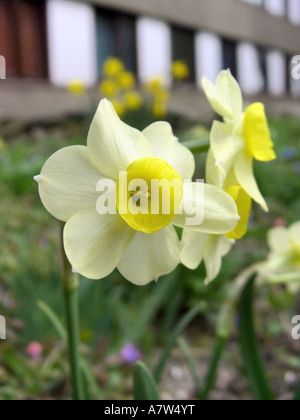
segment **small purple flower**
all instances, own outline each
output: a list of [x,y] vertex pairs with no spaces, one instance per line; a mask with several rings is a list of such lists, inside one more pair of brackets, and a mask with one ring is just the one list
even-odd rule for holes
[[140,360],[141,360],[142,356],[140,350],[130,343],[127,343],[123,348],[120,353],[121,358],[126,364],[130,364],[131,365],[135,363]]

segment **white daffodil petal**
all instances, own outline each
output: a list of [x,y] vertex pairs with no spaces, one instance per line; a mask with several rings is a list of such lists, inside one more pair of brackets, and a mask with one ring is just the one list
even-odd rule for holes
[[232,231],[237,225],[239,218],[236,205],[234,201],[227,193],[216,187],[211,185],[199,183],[184,183],[184,194],[181,209],[181,214],[177,214],[174,218],[172,223],[177,226],[194,230],[205,233],[218,234],[224,234]]
[[291,247],[291,237],[290,237],[288,229],[287,229],[283,227],[275,227],[268,232],[268,244],[272,252],[277,253],[288,253]]
[[216,120],[213,124],[211,132],[211,149],[217,165],[220,169],[221,176],[225,179],[232,168],[235,159],[238,154],[242,151],[245,146],[244,144],[244,140],[241,136],[237,135],[233,135],[233,128],[232,124],[228,123],[222,123]]
[[114,215],[100,215],[96,212],[96,208],[92,208],[80,212],[74,215],[67,223],[64,230],[64,245],[67,256],[71,264],[78,273],[90,279],[100,279],[105,277],[111,273],[116,267],[120,260],[126,248],[135,235],[135,231],[128,226],[118,214]]
[[178,172],[179,176],[184,180],[191,180],[195,171],[195,160],[193,154],[186,147],[182,145],[174,135],[170,124],[166,122],[155,122],[144,130],[143,133],[148,140],[152,149],[153,157],[163,159]]
[[112,104],[107,100],[102,100],[99,106],[92,123],[90,129],[88,136],[88,149],[91,161],[95,167],[104,175],[118,181],[120,171],[125,171],[132,162],[139,159],[152,156],[151,148],[147,140],[142,133],[122,122],[118,116]]
[[258,187],[256,181],[253,171],[253,161],[252,157],[248,155],[246,151],[242,151],[237,157],[235,161],[234,171],[237,179],[242,188],[247,192],[250,197],[260,205],[266,211],[268,211],[268,207],[265,200],[260,192]]
[[128,280],[134,284],[140,286],[145,285],[158,278],[171,272],[176,268],[180,260],[180,245],[178,236],[173,226],[169,226],[153,234],[147,234],[140,232],[137,233],[134,239],[127,248],[118,266],[120,273]]
[[238,83],[229,70],[225,70],[220,72],[216,82],[216,90],[217,94],[220,99],[232,112],[234,119],[239,119],[243,111],[243,100],[241,90]]
[[242,115],[243,107],[243,103],[242,94],[239,86],[237,82],[229,70],[227,71],[224,70],[220,72],[215,85],[207,79],[205,78],[202,79],[202,85],[206,95],[213,109],[222,117],[236,120]]
[[96,191],[96,187],[98,182],[103,176],[94,168],[89,159],[87,147],[81,146],[72,146],[60,150],[51,156],[46,162],[42,169],[41,174],[35,178],[39,185],[39,193],[44,206],[53,216],[62,221],[66,221],[79,211],[94,206],[96,209],[96,202],[99,195]]
[[203,251],[203,259],[204,259],[207,276],[204,283],[208,284],[217,277],[220,272],[222,265],[222,258],[229,253],[233,244],[235,242],[227,238],[222,235],[210,235],[208,239],[205,244]]
[[209,184],[222,188],[224,181],[224,173],[216,163],[215,159],[212,152],[212,149],[210,148],[208,153],[206,165],[206,182]]
[[203,248],[209,236],[209,235],[205,234],[195,231],[187,229],[184,229],[182,236],[181,243],[181,263],[191,270],[195,270],[199,266],[202,261],[203,257]]
[[202,87],[211,106],[216,113],[221,116],[225,118],[228,118],[233,119],[233,113],[231,108],[223,101],[221,97],[219,97],[215,87],[211,81],[204,77],[201,82],[202,86]]

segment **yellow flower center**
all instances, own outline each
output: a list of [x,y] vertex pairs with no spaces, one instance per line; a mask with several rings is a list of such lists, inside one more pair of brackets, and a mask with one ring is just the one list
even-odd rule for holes
[[144,158],[133,162],[127,169],[127,171],[121,174],[117,186],[117,207],[121,216],[129,226],[138,231],[150,234],[158,231],[170,224],[180,206],[183,196],[183,184],[182,180],[176,171],[166,162],[162,159],[154,158]]
[[235,203],[236,202],[240,219],[237,225],[233,231],[225,235],[227,238],[236,240],[242,238],[247,232],[248,224],[250,217],[252,205],[252,201],[250,196],[244,191],[240,185],[234,185],[230,187],[225,191],[234,199]]
[[260,161],[270,161],[275,159],[276,155],[273,149],[274,145],[271,139],[270,131],[268,125],[267,118],[266,118],[264,105],[261,103],[254,103],[247,108],[245,112],[244,131],[244,135],[246,139],[247,145],[248,153],[256,159]]

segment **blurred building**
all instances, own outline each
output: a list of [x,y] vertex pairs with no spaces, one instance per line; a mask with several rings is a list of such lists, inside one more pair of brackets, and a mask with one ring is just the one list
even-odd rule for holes
[[145,81],[153,77],[160,76],[171,86],[170,67],[173,60],[185,58],[191,69],[189,82],[199,86],[202,74],[213,80],[221,69],[229,68],[238,79],[245,93],[251,95],[265,93],[277,97],[291,95],[300,97],[300,82],[291,78],[291,57],[300,54],[300,0],[84,0],[0,0],[0,54],[7,58],[7,78],[40,79],[49,80],[53,85],[64,86],[71,80],[77,79],[92,87],[101,77],[101,70],[104,60],[109,56],[117,56],[123,59],[129,69],[136,73],[140,81]]

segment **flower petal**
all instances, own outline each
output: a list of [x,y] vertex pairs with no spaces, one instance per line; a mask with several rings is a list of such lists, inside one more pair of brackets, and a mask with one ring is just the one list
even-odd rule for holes
[[203,251],[203,259],[204,259],[207,276],[205,280],[205,284],[209,283],[217,277],[220,272],[222,265],[222,258],[229,253],[233,245],[234,241],[227,238],[222,235],[210,235],[208,239],[205,244]]
[[51,156],[46,162],[41,172],[41,176],[35,177],[39,185],[39,193],[42,201],[45,207],[53,216],[62,221],[66,221],[79,211],[96,205],[97,198],[99,195],[96,190],[97,183],[103,177],[93,166],[90,162],[87,147],[81,146],[72,146],[60,150]]
[[102,100],[99,106],[90,128],[88,136],[88,149],[90,158],[94,166],[104,175],[118,181],[120,171],[126,171],[127,167],[134,161],[146,157],[152,156],[150,145],[142,133],[122,122],[118,116],[112,104],[107,100]]
[[265,112],[265,106],[261,103],[254,103],[247,108],[245,112],[244,132],[247,142],[248,149],[251,155],[256,159],[260,161],[271,161],[277,158],[274,149],[274,145],[272,139]]
[[233,231],[226,235],[227,238],[236,240],[241,238],[247,233],[249,220],[251,215],[252,205],[252,200],[250,196],[238,185],[231,185],[226,191],[234,200],[236,202],[240,219],[236,227]]
[[255,179],[253,171],[253,158],[248,155],[246,151],[242,151],[237,157],[235,161],[234,171],[237,179],[242,188],[248,193],[253,200],[260,204],[262,208],[266,211],[268,211],[268,207],[265,200],[260,192]]
[[289,230],[283,227],[275,227],[268,232],[268,244],[272,252],[277,253],[283,254],[289,252],[291,248],[291,238],[289,232]]
[[191,270],[195,270],[199,266],[203,259],[203,248],[209,236],[209,235],[205,234],[195,231],[184,228],[181,241],[181,263]]
[[96,212],[96,208],[92,208],[80,212],[74,215],[67,223],[64,230],[64,245],[67,256],[71,264],[77,272],[86,277],[92,279],[98,279],[103,278],[110,274],[116,267],[120,260],[127,246],[134,237],[135,231],[128,226],[119,215],[100,215]]
[[233,124],[229,123],[222,123],[216,120],[213,124],[211,132],[211,149],[215,160],[215,164],[220,168],[220,175],[224,181],[231,170],[234,164],[234,160],[239,153],[245,148],[245,142],[242,136],[233,134]]
[[293,240],[299,247],[300,250],[300,222],[295,222],[297,223],[292,224],[289,229],[290,234],[293,239]]
[[173,226],[169,226],[153,234],[147,234],[140,232],[137,233],[134,239],[127,248],[121,260],[118,265],[118,269],[123,276],[132,283],[140,286],[145,285],[158,278],[171,272],[176,268],[180,260],[180,245],[178,236]]
[[[220,166],[217,165],[214,157],[212,151],[211,147],[208,152],[207,160],[206,165],[206,182],[217,187],[222,188],[222,186],[224,182],[224,172],[221,170]],[[223,172],[223,176],[220,174]]]
[[163,159],[176,170],[183,180],[191,180],[195,171],[195,160],[193,154],[183,145],[182,145],[174,135],[170,124],[166,122],[157,122],[152,124],[143,131],[143,133],[148,140],[152,149],[153,157]]
[[184,183],[184,194],[181,212],[183,214],[177,214],[174,218],[172,223],[177,226],[194,230],[205,233],[218,234],[222,234],[230,232],[235,228],[239,220],[239,217],[237,211],[237,207],[234,201],[227,193],[216,187],[211,185],[199,183]]
[[212,82],[205,78],[202,79],[202,86],[209,101],[213,109],[221,116],[225,118],[236,119],[240,118],[241,114],[242,114],[243,102],[241,91],[239,86],[236,80],[231,74],[230,70],[226,71],[225,70],[219,73],[216,83],[215,87]]

